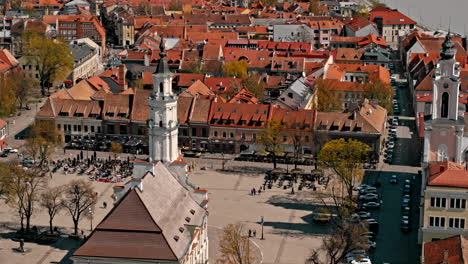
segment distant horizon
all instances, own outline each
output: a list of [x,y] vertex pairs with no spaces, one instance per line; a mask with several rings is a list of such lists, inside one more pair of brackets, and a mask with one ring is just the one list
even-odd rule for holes
[[468,20],[466,17],[466,10],[468,10],[468,0],[448,0],[444,1],[436,0],[381,0],[381,2],[387,4],[390,8],[395,8],[420,24],[420,25],[427,26],[432,29],[439,29],[447,31],[450,25],[451,32],[457,33],[463,35],[468,34]]

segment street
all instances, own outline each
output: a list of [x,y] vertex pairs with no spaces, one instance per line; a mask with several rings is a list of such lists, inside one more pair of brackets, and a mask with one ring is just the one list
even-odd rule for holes
[[[371,211],[372,217],[378,221],[379,225],[379,231],[376,238],[377,248],[371,252],[371,259],[373,263],[386,263],[397,264],[420,263],[420,258],[421,250],[417,242],[419,215],[419,199],[421,180],[418,176],[417,172],[420,168],[420,140],[417,135],[413,111],[410,99],[411,97],[407,87],[403,88],[397,88],[398,101],[401,111],[399,115],[399,125],[397,128],[397,132],[393,162],[390,164],[385,164],[377,170],[371,171],[366,171],[363,182],[371,185],[377,182],[382,183],[378,190],[379,196],[383,203],[379,209]],[[402,215],[401,211],[401,202],[403,194],[404,180],[410,180],[412,189],[411,195],[410,232],[402,232],[400,224]],[[395,184],[390,184],[390,178],[395,174],[399,182]]]

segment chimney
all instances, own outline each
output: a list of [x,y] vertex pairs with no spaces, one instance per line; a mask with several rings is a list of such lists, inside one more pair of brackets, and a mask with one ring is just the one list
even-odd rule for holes
[[120,64],[119,69],[119,76],[118,74],[120,90],[123,91],[125,91],[128,87],[126,80],[125,81],[126,69],[125,64]]

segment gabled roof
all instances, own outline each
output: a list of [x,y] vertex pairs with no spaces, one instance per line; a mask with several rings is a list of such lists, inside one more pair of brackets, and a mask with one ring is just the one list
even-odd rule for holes
[[424,264],[438,264],[445,263],[444,261],[449,264],[464,264],[468,259],[468,235],[456,235],[448,238],[430,242],[424,243]]
[[180,96],[191,96],[202,95],[206,96],[215,95],[215,93],[208,88],[202,81],[198,80],[196,80],[192,85],[183,92],[182,92]]
[[[192,198],[190,192],[170,173],[166,166],[159,162],[154,165],[152,171],[155,173],[148,172],[141,178],[130,181],[126,184],[130,189],[126,195],[117,203],[113,209],[96,228],[89,238],[73,255],[85,257],[102,257],[126,259],[165,260],[181,261],[185,256],[192,239],[191,229],[186,226],[200,227],[207,212]],[[140,187],[130,187],[136,185]],[[134,223],[127,222],[132,220]]]
[[137,194],[135,188],[127,194],[126,199],[122,199],[119,204],[114,207],[109,213],[101,222],[97,227],[97,229],[122,230],[142,231],[155,232],[161,232],[161,230],[151,217],[151,216],[143,202]]
[[440,163],[431,164],[429,167],[429,176],[428,185],[431,186],[454,187],[463,188],[468,188],[468,171],[461,165],[450,161],[438,162]]

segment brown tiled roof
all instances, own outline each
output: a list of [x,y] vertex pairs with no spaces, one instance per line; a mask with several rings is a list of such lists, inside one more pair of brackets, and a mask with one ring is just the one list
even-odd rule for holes
[[133,108],[131,112],[131,119],[137,121],[145,121],[147,120],[149,116],[148,109],[148,98],[150,94],[152,91],[151,90],[147,90],[137,89],[135,95],[134,94]]
[[188,88],[182,93],[181,94],[180,96],[190,96],[203,95],[207,96],[214,95],[215,93],[201,81],[199,80],[197,80]]
[[189,121],[189,116],[191,109],[192,105],[193,97],[188,97],[180,96],[177,101],[177,110],[178,122],[181,124],[183,124]]
[[151,217],[147,209],[134,189],[127,194],[126,198],[121,200],[101,222],[97,227],[97,229],[115,230],[125,230],[149,232],[161,232],[161,230]]
[[348,113],[326,112],[318,112],[315,126],[320,130],[339,131],[358,131],[366,133],[384,133],[384,128],[386,120],[387,112],[385,109],[377,105],[373,106],[365,101],[361,107],[354,112]]
[[[453,264],[462,264],[467,263],[468,259],[468,235],[456,235],[448,238],[430,242],[424,243],[424,264],[438,264],[445,263],[444,261],[448,261],[446,263]],[[447,256],[445,255],[447,252]]]
[[75,251],[74,256],[83,256],[119,258],[136,259],[165,260],[177,260],[177,257],[175,256],[162,233],[157,233],[153,232],[149,233],[145,232],[136,232],[96,230],[90,237],[79,249]]
[[193,107],[192,111],[191,122],[196,122],[207,123],[208,121],[209,114],[212,101],[213,100],[209,99],[196,98]]
[[195,81],[199,80],[203,81],[205,76],[204,75],[204,74],[183,73],[175,73],[174,76],[174,80],[177,86],[182,87],[188,87],[194,83]]

